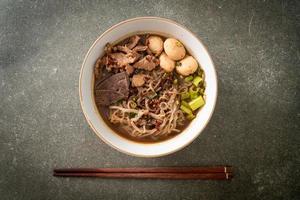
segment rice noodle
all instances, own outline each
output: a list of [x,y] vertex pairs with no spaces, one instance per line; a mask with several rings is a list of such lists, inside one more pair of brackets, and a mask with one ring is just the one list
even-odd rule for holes
[[149,113],[148,115],[157,120],[161,120],[166,116],[164,114],[160,114],[158,115],[153,113]]
[[156,69],[146,74],[147,78],[143,86],[137,88],[137,93],[134,101],[130,96],[129,100],[113,104],[113,105],[109,107],[110,111],[110,121],[115,124],[121,124],[131,136],[140,138],[150,136],[156,137],[169,134],[173,132],[180,132],[177,125],[182,125],[185,119],[185,116],[179,108],[180,93],[183,91],[187,91],[187,84],[183,84],[175,86],[172,84],[169,86],[165,84],[164,73],[161,69]]
[[133,109],[124,108],[120,106],[111,106],[108,108],[112,109],[116,109],[121,110],[121,111],[127,113],[125,112],[134,113],[139,113],[139,110]]

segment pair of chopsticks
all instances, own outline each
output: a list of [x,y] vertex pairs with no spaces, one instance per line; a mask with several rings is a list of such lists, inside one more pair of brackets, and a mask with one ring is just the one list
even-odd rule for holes
[[166,167],[144,168],[94,168],[96,169],[88,168],[72,168],[58,169],[54,169],[53,175],[60,177],[88,177],[111,178],[118,178],[122,179],[126,178],[137,179],[190,179],[213,180],[229,180],[233,177],[232,174],[232,167],[228,166],[218,166],[214,167]]

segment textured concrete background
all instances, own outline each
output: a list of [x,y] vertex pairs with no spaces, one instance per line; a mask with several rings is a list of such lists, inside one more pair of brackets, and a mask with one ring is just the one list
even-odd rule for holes
[[[21,1],[1,0],[0,5],[0,176],[0,199],[173,199],[299,199],[300,177],[300,130],[299,126],[300,118],[299,97],[300,85],[300,1],[191,1],[183,0],[174,2],[160,1],[151,2],[127,1]],[[181,151],[165,157],[152,159],[135,158],[119,153],[100,141],[88,126],[81,111],[78,95],[78,80],[80,67],[86,52],[96,38],[109,27],[125,19],[146,15],[166,17],[177,21],[196,33],[208,48],[216,65],[219,82],[219,96],[216,109],[212,119],[202,135],[189,146]],[[231,182],[213,181],[122,180],[80,179],[62,179],[52,177],[52,168],[57,167],[118,167],[141,166],[188,166],[227,164],[235,166],[236,176]]]

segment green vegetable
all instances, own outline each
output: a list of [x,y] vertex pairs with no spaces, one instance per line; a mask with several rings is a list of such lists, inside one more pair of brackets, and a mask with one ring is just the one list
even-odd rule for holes
[[194,93],[199,91],[199,88],[192,86],[189,88],[189,92],[192,93]]
[[178,83],[178,79],[174,79],[173,83],[176,84]]
[[194,93],[190,95],[191,99],[196,99],[198,96],[198,94],[196,93]]
[[137,114],[132,112],[131,113],[130,111],[129,116],[130,119],[135,117]]
[[167,72],[165,72],[162,77],[164,79],[168,77],[169,76]]
[[202,83],[202,78],[200,76],[196,76],[193,80],[193,84],[197,87],[198,86],[201,81]]
[[190,120],[192,120],[196,117],[195,116],[194,114],[190,114],[186,117]]
[[137,97],[135,96],[131,99],[134,101],[138,100],[137,99]]
[[147,98],[152,99],[157,96],[157,93],[155,92],[150,92],[148,96],[147,97]]
[[187,99],[191,96],[190,95],[188,92],[182,92],[181,94],[181,98],[182,100]]
[[186,107],[189,108],[189,104],[185,101],[181,101],[181,104]]
[[132,102],[131,105],[132,108],[136,108],[137,106],[138,105],[134,102]]
[[181,105],[180,108],[183,112],[188,114],[189,115],[193,114],[190,108],[187,107],[183,105]]
[[203,95],[204,93],[204,88],[201,88],[200,90],[200,94]]
[[190,108],[194,111],[203,106],[205,103],[202,97],[203,96],[201,96],[197,97],[196,99],[194,99],[188,103]]
[[193,76],[189,76],[185,78],[184,81],[187,82],[191,82],[193,80]]
[[194,87],[193,86],[189,88],[189,94],[191,99],[195,99],[199,96],[198,91],[199,93],[199,88],[195,88],[195,90],[193,89]]

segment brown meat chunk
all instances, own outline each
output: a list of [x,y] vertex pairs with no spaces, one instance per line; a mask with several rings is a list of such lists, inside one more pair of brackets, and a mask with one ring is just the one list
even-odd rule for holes
[[99,78],[101,73],[100,70],[101,72],[101,67],[102,59],[98,58],[95,65],[95,71],[94,69],[95,77],[98,78]]
[[135,87],[139,87],[144,85],[145,83],[145,75],[143,74],[135,74],[134,76],[133,74],[132,81],[132,86]]
[[106,55],[101,58],[101,62],[97,64],[99,64],[101,66],[105,66],[108,71],[111,71],[112,68],[118,68],[117,64],[116,63],[112,58],[107,55]]
[[109,55],[105,55],[101,58],[98,58],[95,65],[95,71],[94,69],[96,79],[100,78],[100,77],[103,72],[104,66],[109,71],[111,71],[112,68],[118,68],[116,64],[117,63],[114,63],[113,59],[108,56]]
[[130,75],[134,72],[134,68],[130,65],[129,64],[125,66],[126,73],[129,75]]
[[140,55],[134,52],[132,52],[127,54],[121,53],[113,53],[109,55],[114,61],[114,63],[116,63],[119,68],[120,68],[127,65],[127,64],[134,63],[140,56]]
[[117,46],[116,48],[117,50],[127,54],[130,53],[134,53],[144,51],[146,51],[148,47],[146,46],[139,45],[137,46],[131,50],[132,49],[130,49],[126,46]]
[[105,46],[104,50],[106,54],[107,53],[108,54],[112,52],[113,46],[109,43],[108,42]]
[[130,49],[133,49],[138,43],[140,39],[141,38],[137,35],[135,35],[129,38],[129,42],[124,46],[126,46]]
[[126,72],[122,72],[113,75],[104,80],[96,86],[95,94],[96,104],[99,105],[109,105],[121,99],[129,98],[128,97],[129,93],[129,78]]
[[147,50],[148,47],[146,46],[139,45],[137,46],[132,50],[138,52],[139,51],[143,51]]
[[133,67],[140,69],[142,69],[150,71],[154,69],[158,64],[159,66],[159,60],[153,56],[149,55],[146,56],[134,64]]
[[117,48],[116,46],[117,50],[125,53],[131,53],[132,52],[131,49],[130,49],[126,46],[117,46]]

